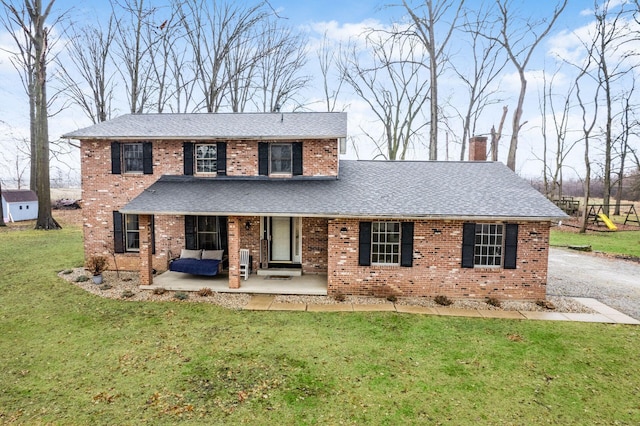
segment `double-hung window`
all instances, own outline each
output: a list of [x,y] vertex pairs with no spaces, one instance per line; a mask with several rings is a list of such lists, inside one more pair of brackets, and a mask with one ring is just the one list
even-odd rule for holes
[[290,143],[283,144],[277,143],[273,143],[269,145],[269,175],[280,174],[292,174],[292,147]]
[[217,174],[217,144],[198,144],[195,151],[196,169],[196,173],[209,174]]
[[111,142],[111,166],[112,174],[153,174],[153,146],[151,142],[124,143],[118,142]]
[[[114,210],[113,218],[114,253],[140,252],[140,238],[139,215],[131,214],[122,214]],[[154,220],[152,215],[150,224],[151,234],[151,249],[152,253],[155,253]]]
[[134,252],[139,251],[140,236],[139,227],[139,222],[138,215],[124,215],[125,233],[124,232],[125,240],[125,250],[128,252]]
[[498,267],[502,265],[503,243],[504,226],[501,224],[476,224],[475,227],[474,266],[485,267]]
[[143,168],[143,148],[142,144],[138,143],[134,143],[130,144],[123,144],[123,165],[125,173],[142,173],[144,169]]
[[400,261],[400,240],[401,236],[400,227],[400,222],[372,222],[371,251],[371,264],[395,265],[399,265]]
[[414,222],[378,221],[374,222],[362,221],[359,225],[359,243],[358,264],[361,266],[394,266],[413,267],[413,246]]
[[462,259],[462,268],[495,268],[516,269],[517,261],[518,224],[506,223],[508,224],[496,223],[464,223],[463,228]]
[[264,176],[286,177],[303,175],[303,142],[258,142],[258,174]]

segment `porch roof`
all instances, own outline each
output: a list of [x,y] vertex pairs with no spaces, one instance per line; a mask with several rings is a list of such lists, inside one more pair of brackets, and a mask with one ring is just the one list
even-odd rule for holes
[[128,114],[65,134],[61,137],[85,140],[211,140],[215,139],[236,140],[270,140],[342,138],[347,136],[347,113],[337,113],[303,112],[299,113],[202,113],[180,114]]
[[396,218],[434,218],[447,219],[554,220],[567,218],[565,214],[529,184],[499,162],[466,162],[356,161],[342,160],[340,164],[340,174],[338,179],[199,178],[190,176],[163,176],[120,210],[124,214],[184,215],[291,216]]

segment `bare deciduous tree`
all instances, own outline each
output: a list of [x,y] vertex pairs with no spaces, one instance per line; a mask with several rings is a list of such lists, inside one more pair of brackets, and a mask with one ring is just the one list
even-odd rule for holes
[[338,44],[337,49],[329,43],[326,32],[325,31],[321,46],[317,53],[318,62],[320,67],[320,71],[322,78],[323,100],[325,104],[327,112],[334,112],[336,108],[339,95],[345,80],[340,72],[336,79],[335,87],[331,87],[332,83],[330,82],[331,76],[331,71],[336,65],[337,60],[335,51],[341,51],[341,46]]
[[35,167],[36,179],[36,192],[38,196],[38,217],[36,223],[36,229],[61,229],[59,225],[52,216],[51,207],[49,159],[50,151],[48,128],[47,68],[50,50],[50,39],[51,27],[46,26],[55,0],[51,0],[48,4],[43,5],[41,0],[24,0],[23,8],[18,9],[4,0],[0,0],[2,4],[8,11],[7,15],[13,24],[26,35],[31,45],[30,49],[23,45],[20,49],[33,56],[29,63],[33,64],[33,90],[29,95],[33,96],[34,114],[30,124],[35,138],[35,151],[31,152],[31,161],[36,163]]
[[254,28],[268,16],[263,2],[247,7],[236,4],[220,2],[209,2],[205,0],[187,0],[180,3],[179,12],[181,20],[186,29],[187,38],[192,49],[196,83],[202,94],[204,107],[207,112],[217,112],[220,108],[231,83],[254,62],[242,64],[236,68],[235,72],[230,72],[225,66],[228,56],[233,49],[243,42],[245,35],[253,33]]
[[63,85],[63,90],[73,104],[77,105],[94,124],[111,118],[111,103],[114,96],[114,72],[110,66],[109,58],[115,34],[114,16],[110,15],[105,30],[99,24],[95,27],[82,27],[71,36],[67,51],[67,60],[57,59],[58,68],[60,72],[59,77]]
[[307,61],[307,38],[301,34],[295,32],[290,28],[280,26],[272,21],[267,23],[261,32],[263,43],[258,50],[265,53],[257,59],[257,83],[262,103],[258,109],[264,112],[269,112],[277,110],[284,106],[288,101],[293,101],[295,97],[310,81],[310,76],[300,74]]
[[[465,160],[465,154],[467,139],[476,133],[476,124],[485,107],[503,101],[496,96],[497,90],[493,84],[507,64],[507,57],[499,53],[498,49],[499,45],[495,38],[482,37],[482,34],[491,34],[494,26],[490,18],[491,11],[482,7],[476,11],[466,11],[462,27],[463,34],[468,37],[468,48],[462,51],[465,59],[462,66],[453,65],[453,69],[465,86],[468,93],[466,107],[460,115],[462,120],[462,132],[460,160]],[[496,154],[497,162],[497,147],[491,151]]]
[[382,135],[376,135],[364,129],[365,134],[377,147],[378,155],[388,160],[405,159],[407,151],[413,142],[419,138],[419,132],[426,124],[421,118],[422,105],[428,101],[429,81],[422,76],[423,65],[426,58],[420,42],[417,38],[403,36],[396,27],[390,32],[371,30],[363,35],[367,47],[362,48],[352,45],[343,52],[338,64],[339,71],[347,84],[353,89],[357,96],[365,102],[383,127]]
[[[410,31],[420,39],[428,55],[430,92],[429,100],[430,104],[430,126],[429,149],[429,160],[437,160],[438,130],[439,107],[438,90],[438,79],[447,61],[447,46],[456,27],[458,18],[465,0],[424,0],[424,5],[417,7],[410,6],[407,1],[403,0],[403,6],[410,16],[414,24]],[[440,25],[444,26],[443,36],[438,35]],[[446,22],[450,10],[454,10],[450,21]]]
[[520,89],[516,107],[513,114],[512,131],[507,161],[507,166],[515,172],[516,164],[516,155],[518,144],[518,138],[522,125],[521,121],[523,112],[523,106],[526,94],[527,84],[525,73],[534,52],[539,43],[548,35],[560,15],[564,10],[567,4],[567,0],[562,0],[554,9],[550,18],[539,22],[535,22],[529,18],[524,20],[519,19],[512,14],[512,0],[496,0],[499,11],[500,34],[497,38],[490,34],[486,37],[496,39],[505,50],[511,62],[518,72],[520,83]]

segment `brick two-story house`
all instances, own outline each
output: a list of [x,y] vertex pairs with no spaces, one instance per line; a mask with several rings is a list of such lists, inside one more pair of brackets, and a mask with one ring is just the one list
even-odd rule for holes
[[471,140],[472,162],[401,162],[340,160],[340,145],[348,135],[345,113],[262,113],[254,114],[159,114],[127,115],[64,135],[81,141],[84,236],[85,255],[110,254],[112,269],[139,270],[142,284],[152,284],[153,270],[166,271],[170,258],[184,249],[223,249],[228,260],[228,287],[241,289],[239,250],[250,249],[254,270],[282,267],[297,268],[305,274],[326,274],[327,294],[433,296],[442,294],[450,297],[534,299],[545,298],[549,234],[552,221],[566,217],[559,209],[501,163],[486,162],[486,138]]

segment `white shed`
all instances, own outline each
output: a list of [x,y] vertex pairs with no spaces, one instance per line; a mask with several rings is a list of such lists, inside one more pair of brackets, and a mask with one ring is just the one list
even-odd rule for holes
[[3,189],[1,199],[5,222],[13,222],[37,219],[38,213],[38,199],[36,193],[30,190],[7,190]]

